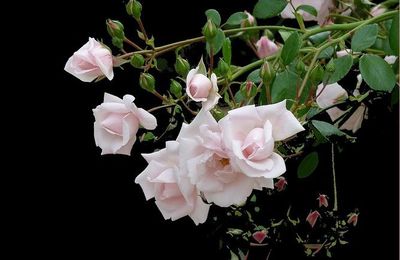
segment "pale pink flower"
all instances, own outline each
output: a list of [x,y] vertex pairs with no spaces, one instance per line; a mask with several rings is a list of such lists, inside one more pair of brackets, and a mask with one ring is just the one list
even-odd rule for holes
[[250,177],[262,177],[265,179],[275,178],[283,174],[286,170],[285,162],[281,156],[274,152],[274,142],[283,140],[296,134],[304,129],[292,113],[286,109],[286,100],[276,104],[255,107],[254,105],[246,106],[229,111],[227,116],[219,121],[222,132],[223,143],[229,152],[230,162],[234,170],[239,171]]
[[199,66],[195,69],[190,70],[187,76],[186,81],[186,92],[189,97],[193,100],[197,102],[202,102],[202,106],[205,110],[209,110],[213,108],[217,104],[220,97],[218,93],[217,77],[213,72],[210,79],[205,75],[199,72]]
[[94,134],[96,145],[102,149],[102,154],[121,154],[130,155],[131,150],[136,138],[136,134],[140,126],[150,130],[155,129],[157,125],[156,118],[145,110],[141,108],[137,108],[133,101],[136,99],[131,95],[126,95],[121,99],[111,94],[105,93],[104,96],[104,102],[96,107],[93,111],[95,117],[94,130]]
[[387,10],[384,6],[380,5],[377,5],[373,7],[370,11],[370,13],[373,17],[378,16],[382,14]]
[[325,206],[323,207],[328,207],[328,200],[326,195],[322,194],[321,193],[317,199],[319,204],[319,207]]
[[[318,24],[321,25],[325,24],[327,22],[330,11],[330,10],[334,8],[334,5],[332,0],[292,0],[292,5],[296,8],[301,5],[308,5],[312,6],[316,9],[318,13],[317,17],[314,16],[308,13],[301,10],[299,12],[302,16],[305,22],[306,21],[318,21]],[[293,19],[295,18],[294,14],[294,10],[290,4],[288,4],[281,14],[282,18]]]
[[64,70],[73,75],[82,81],[86,82],[90,82],[101,76],[106,76],[110,80],[112,80],[114,75],[113,70],[113,57],[110,50],[100,43],[93,38],[89,38],[89,41],[71,56],[68,60],[66,64]]
[[257,54],[259,58],[264,58],[270,56],[274,54],[278,51],[278,46],[266,36],[263,36],[257,41],[256,46],[257,50]]
[[208,111],[202,109],[190,124],[183,124],[177,139],[181,147],[179,156],[180,158],[180,165],[182,172],[188,176],[192,184],[196,185],[197,189],[201,191],[208,202],[212,202],[221,207],[226,207],[235,204],[240,204],[244,202],[251,193],[253,189],[262,189],[262,187],[274,188],[272,179],[265,181],[250,177],[232,168],[228,154],[223,144],[221,132],[218,124]]
[[205,222],[207,218],[209,209],[209,205],[204,203],[201,198],[199,192],[186,176],[181,173],[179,166],[179,143],[176,141],[167,141],[165,149],[149,154],[142,154],[149,164],[143,172],[135,178],[135,182],[139,184],[142,188],[146,198],[148,200],[154,197],[157,206],[165,219],[170,219],[173,221],[185,216],[190,216],[196,225]]
[[310,224],[312,228],[315,226],[316,222],[317,221],[319,217],[321,217],[320,213],[316,210],[314,211],[309,213],[306,219],[306,221]]

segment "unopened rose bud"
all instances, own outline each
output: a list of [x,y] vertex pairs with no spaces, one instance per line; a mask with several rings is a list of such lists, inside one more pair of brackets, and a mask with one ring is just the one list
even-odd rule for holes
[[189,62],[185,59],[184,59],[180,56],[179,55],[176,59],[175,66],[174,64],[175,70],[180,76],[185,77],[186,77],[190,68],[190,66]]
[[257,41],[256,46],[257,50],[257,54],[259,58],[264,58],[270,56],[274,54],[278,51],[278,49],[277,45],[266,36],[263,36]]
[[328,207],[328,203],[327,196],[323,194],[320,194],[318,198],[317,198],[319,205],[319,207],[325,206],[323,207]]
[[171,80],[170,87],[170,91],[176,98],[180,98],[182,95],[182,87],[180,83],[175,80]]
[[212,87],[212,83],[210,79],[204,75],[202,74],[195,74],[189,83],[186,90],[189,97],[198,102],[199,101],[206,101]]
[[117,20],[115,20],[107,19],[106,22],[107,30],[109,34],[112,38],[118,38],[122,40],[125,38],[124,31],[124,27],[122,23]]
[[324,76],[324,71],[321,65],[318,64],[317,66],[313,68],[310,75],[310,79],[314,82],[316,83],[321,82]]
[[141,73],[141,74],[139,78],[139,83],[141,87],[147,91],[152,92],[155,90],[155,79],[151,74],[147,73]]
[[130,64],[135,68],[141,68],[144,64],[145,60],[143,56],[139,54],[135,54],[131,56]]
[[264,83],[266,84],[270,84],[274,80],[276,73],[272,66],[270,65],[268,61],[265,61],[263,65],[260,70],[260,76]]
[[120,49],[124,48],[123,47],[123,39],[117,37],[113,37],[112,40],[112,44],[116,47]]
[[218,63],[218,67],[217,67],[221,75],[226,75],[228,72],[230,68],[230,66],[222,59],[220,59]]
[[217,32],[217,28],[215,24],[209,19],[203,28],[202,32],[204,36],[205,36],[207,40],[211,40],[212,39],[216,36]]
[[141,16],[142,6],[140,2],[135,0],[130,0],[126,5],[126,9],[127,13],[137,20],[139,20]]
[[334,62],[331,60],[326,66],[326,71],[330,72],[334,72],[336,68]]
[[243,12],[247,15],[247,19],[245,19],[242,23],[242,27],[247,27],[254,26],[256,21],[255,20],[254,16],[252,16],[249,12],[245,11]]
[[360,214],[356,213],[350,213],[348,216],[348,218],[347,223],[349,224],[353,224],[353,226],[356,226],[358,222],[358,215]]

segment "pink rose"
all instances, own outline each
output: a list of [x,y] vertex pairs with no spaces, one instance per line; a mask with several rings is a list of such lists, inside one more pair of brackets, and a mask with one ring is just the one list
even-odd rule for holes
[[227,152],[224,147],[220,129],[218,124],[209,112],[202,109],[199,113],[189,125],[183,124],[180,132],[178,138],[181,148],[179,156],[181,165],[182,172],[189,177],[192,184],[196,185],[197,189],[201,191],[208,202],[212,202],[221,207],[227,207],[234,204],[240,204],[244,202],[251,193],[253,188],[260,189],[264,187],[274,188],[272,178],[268,181],[264,182],[258,178],[249,177],[239,171],[233,169]]
[[239,171],[250,177],[261,177],[264,179],[276,178],[286,171],[285,163],[282,157],[278,154],[274,152],[274,142],[283,140],[296,134],[304,129],[292,113],[286,109],[286,100],[276,104],[256,107],[253,105],[246,106],[229,111],[227,116],[219,121],[222,132],[223,143],[230,154],[230,162],[234,170]]
[[197,102],[202,102],[202,107],[207,111],[213,108],[217,104],[220,97],[218,93],[217,79],[216,75],[212,72],[211,80],[205,75],[199,72],[199,66],[195,69],[190,70],[187,76],[186,81],[187,86],[186,87],[186,92],[189,97],[193,100]]
[[257,41],[256,46],[257,50],[257,54],[259,58],[264,58],[270,56],[274,54],[278,51],[278,49],[277,45],[266,36],[263,36]]
[[[324,109],[347,99],[348,99],[348,95],[346,91],[337,83],[332,84],[328,85],[324,88],[322,83],[317,87],[317,91],[316,93],[317,97],[316,101],[319,107]],[[341,125],[339,129],[344,130],[349,130],[354,133],[360,129],[364,118],[366,115],[367,110],[365,104],[361,103],[354,113]],[[332,121],[334,121],[341,117],[344,113],[346,112],[336,107],[332,107],[326,111],[330,117]],[[354,97],[360,95],[358,88],[361,84],[362,79],[360,75],[357,76],[358,80],[357,86],[353,93]]]
[[155,129],[157,125],[156,118],[142,108],[137,108],[133,102],[135,98],[130,95],[126,95],[121,99],[105,92],[104,97],[104,103],[96,107],[93,111],[95,117],[94,130],[94,134],[96,145],[102,149],[102,154],[121,154],[130,155],[131,150],[136,138],[136,134],[140,125],[141,126],[150,130]]
[[377,5],[373,7],[370,11],[370,13],[373,17],[378,16],[384,13],[387,9],[381,5]]
[[180,149],[178,141],[167,141],[165,149],[149,154],[142,154],[149,164],[145,170],[141,174],[136,177],[135,182],[141,185],[147,201],[155,196],[155,202],[165,219],[170,219],[173,221],[185,216],[190,216],[196,225],[205,222],[207,218],[209,209],[209,205],[205,204],[202,200],[197,189],[192,185],[187,177],[182,174],[179,167],[179,151]]
[[[344,101],[348,99],[348,95],[346,91],[337,83],[333,83],[333,84],[326,85],[324,89],[323,84],[318,85],[316,94],[317,96],[316,101],[319,107],[324,109],[342,101]],[[329,115],[332,121],[334,121],[343,115],[344,111],[336,107],[332,107],[334,108],[331,108],[326,111]]]
[[110,50],[97,41],[93,38],[89,38],[89,41],[77,51],[69,58],[66,64],[64,70],[73,75],[82,81],[86,82],[90,82],[99,77],[104,75],[110,80],[112,80],[114,75],[113,72],[113,57]]
[[[305,22],[306,21],[318,21],[318,24],[321,25],[325,24],[329,15],[330,11],[334,6],[333,1],[331,0],[292,0],[292,5],[296,8],[301,5],[308,5],[312,6],[316,9],[318,13],[317,17],[314,16],[308,13],[301,10],[299,12],[302,16]],[[295,18],[294,14],[294,10],[290,4],[288,4],[281,14],[282,18],[290,19],[294,19]]]

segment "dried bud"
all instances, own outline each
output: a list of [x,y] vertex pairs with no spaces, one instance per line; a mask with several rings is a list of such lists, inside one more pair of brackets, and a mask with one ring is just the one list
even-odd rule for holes
[[141,87],[147,91],[152,92],[155,90],[155,79],[151,74],[147,73],[141,73],[139,80],[139,83]]
[[175,80],[171,80],[170,87],[170,91],[176,98],[180,98],[182,95],[182,87],[180,83]]
[[216,36],[217,32],[217,28],[215,24],[209,19],[203,28],[202,32],[204,36],[205,36],[207,40],[211,40],[212,39]]
[[269,84],[274,80],[276,73],[272,66],[270,65],[268,61],[265,61],[263,65],[260,70],[260,76],[264,83],[264,84],[268,85]]
[[184,60],[181,56],[177,56],[177,58],[174,67],[175,67],[175,71],[181,76],[184,77],[186,77],[189,71],[190,67],[190,66],[189,62],[185,59]]
[[124,27],[122,23],[117,20],[115,20],[107,19],[106,22],[107,30],[109,34],[112,38],[117,38],[122,40],[125,38],[124,31]]
[[144,64],[145,60],[143,56],[139,54],[135,54],[131,56],[130,64],[135,68],[141,68]]
[[140,2],[135,0],[130,0],[126,5],[126,9],[127,13],[137,20],[139,20],[141,16],[142,6]]

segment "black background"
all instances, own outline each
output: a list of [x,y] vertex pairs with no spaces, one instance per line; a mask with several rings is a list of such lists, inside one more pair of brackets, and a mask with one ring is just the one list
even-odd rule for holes
[[[34,216],[28,224],[32,229],[28,240],[36,242],[32,249],[41,256],[56,259],[63,257],[76,258],[81,257],[91,259],[101,257],[115,259],[217,259],[216,243],[207,235],[211,229],[206,225],[195,226],[188,217],[175,222],[165,221],[152,201],[146,202],[140,187],[134,183],[134,178],[147,166],[138,152],[152,152],[154,148],[137,142],[134,146],[132,156],[100,156],[100,149],[95,147],[93,135],[93,118],[91,110],[102,102],[103,93],[108,92],[119,96],[128,93],[137,97],[136,103],[139,107],[150,108],[150,104],[156,104],[157,100],[140,89],[137,83],[138,76],[136,71],[127,67],[125,71],[116,69],[114,81],[110,82],[106,80],[96,84],[83,83],[62,70],[67,59],[91,37],[102,39],[111,46],[105,27],[105,20],[109,18],[121,20],[125,25],[127,35],[135,35],[135,22],[126,15],[122,1],[109,0],[101,1],[90,0],[80,1],[71,0],[62,4],[55,3],[51,18],[57,29],[49,29],[51,40],[45,41],[52,51],[52,78],[46,84],[44,100],[57,101],[60,117],[54,118],[41,109],[42,119],[50,130],[37,141],[46,152],[38,156],[47,165],[43,179],[44,187],[36,190],[40,197],[32,206]],[[370,109],[370,117],[360,131],[357,144],[348,145],[343,153],[337,156],[337,165],[339,188],[339,205],[344,211],[359,208],[360,212],[359,227],[354,232],[354,238],[351,244],[334,252],[334,259],[360,258],[387,259],[398,259],[398,206],[398,172],[398,107],[390,114],[382,104]],[[251,11],[256,1],[209,1],[194,2],[148,0],[143,3],[144,23],[149,33],[155,35],[157,45],[198,36],[205,21],[204,11],[210,8],[219,10],[224,20],[231,13],[245,9]],[[326,179],[323,168],[300,186],[310,187]],[[313,200],[316,194],[314,190],[308,196]],[[303,259],[294,254],[292,259]],[[156,148],[164,147],[161,142]]]

